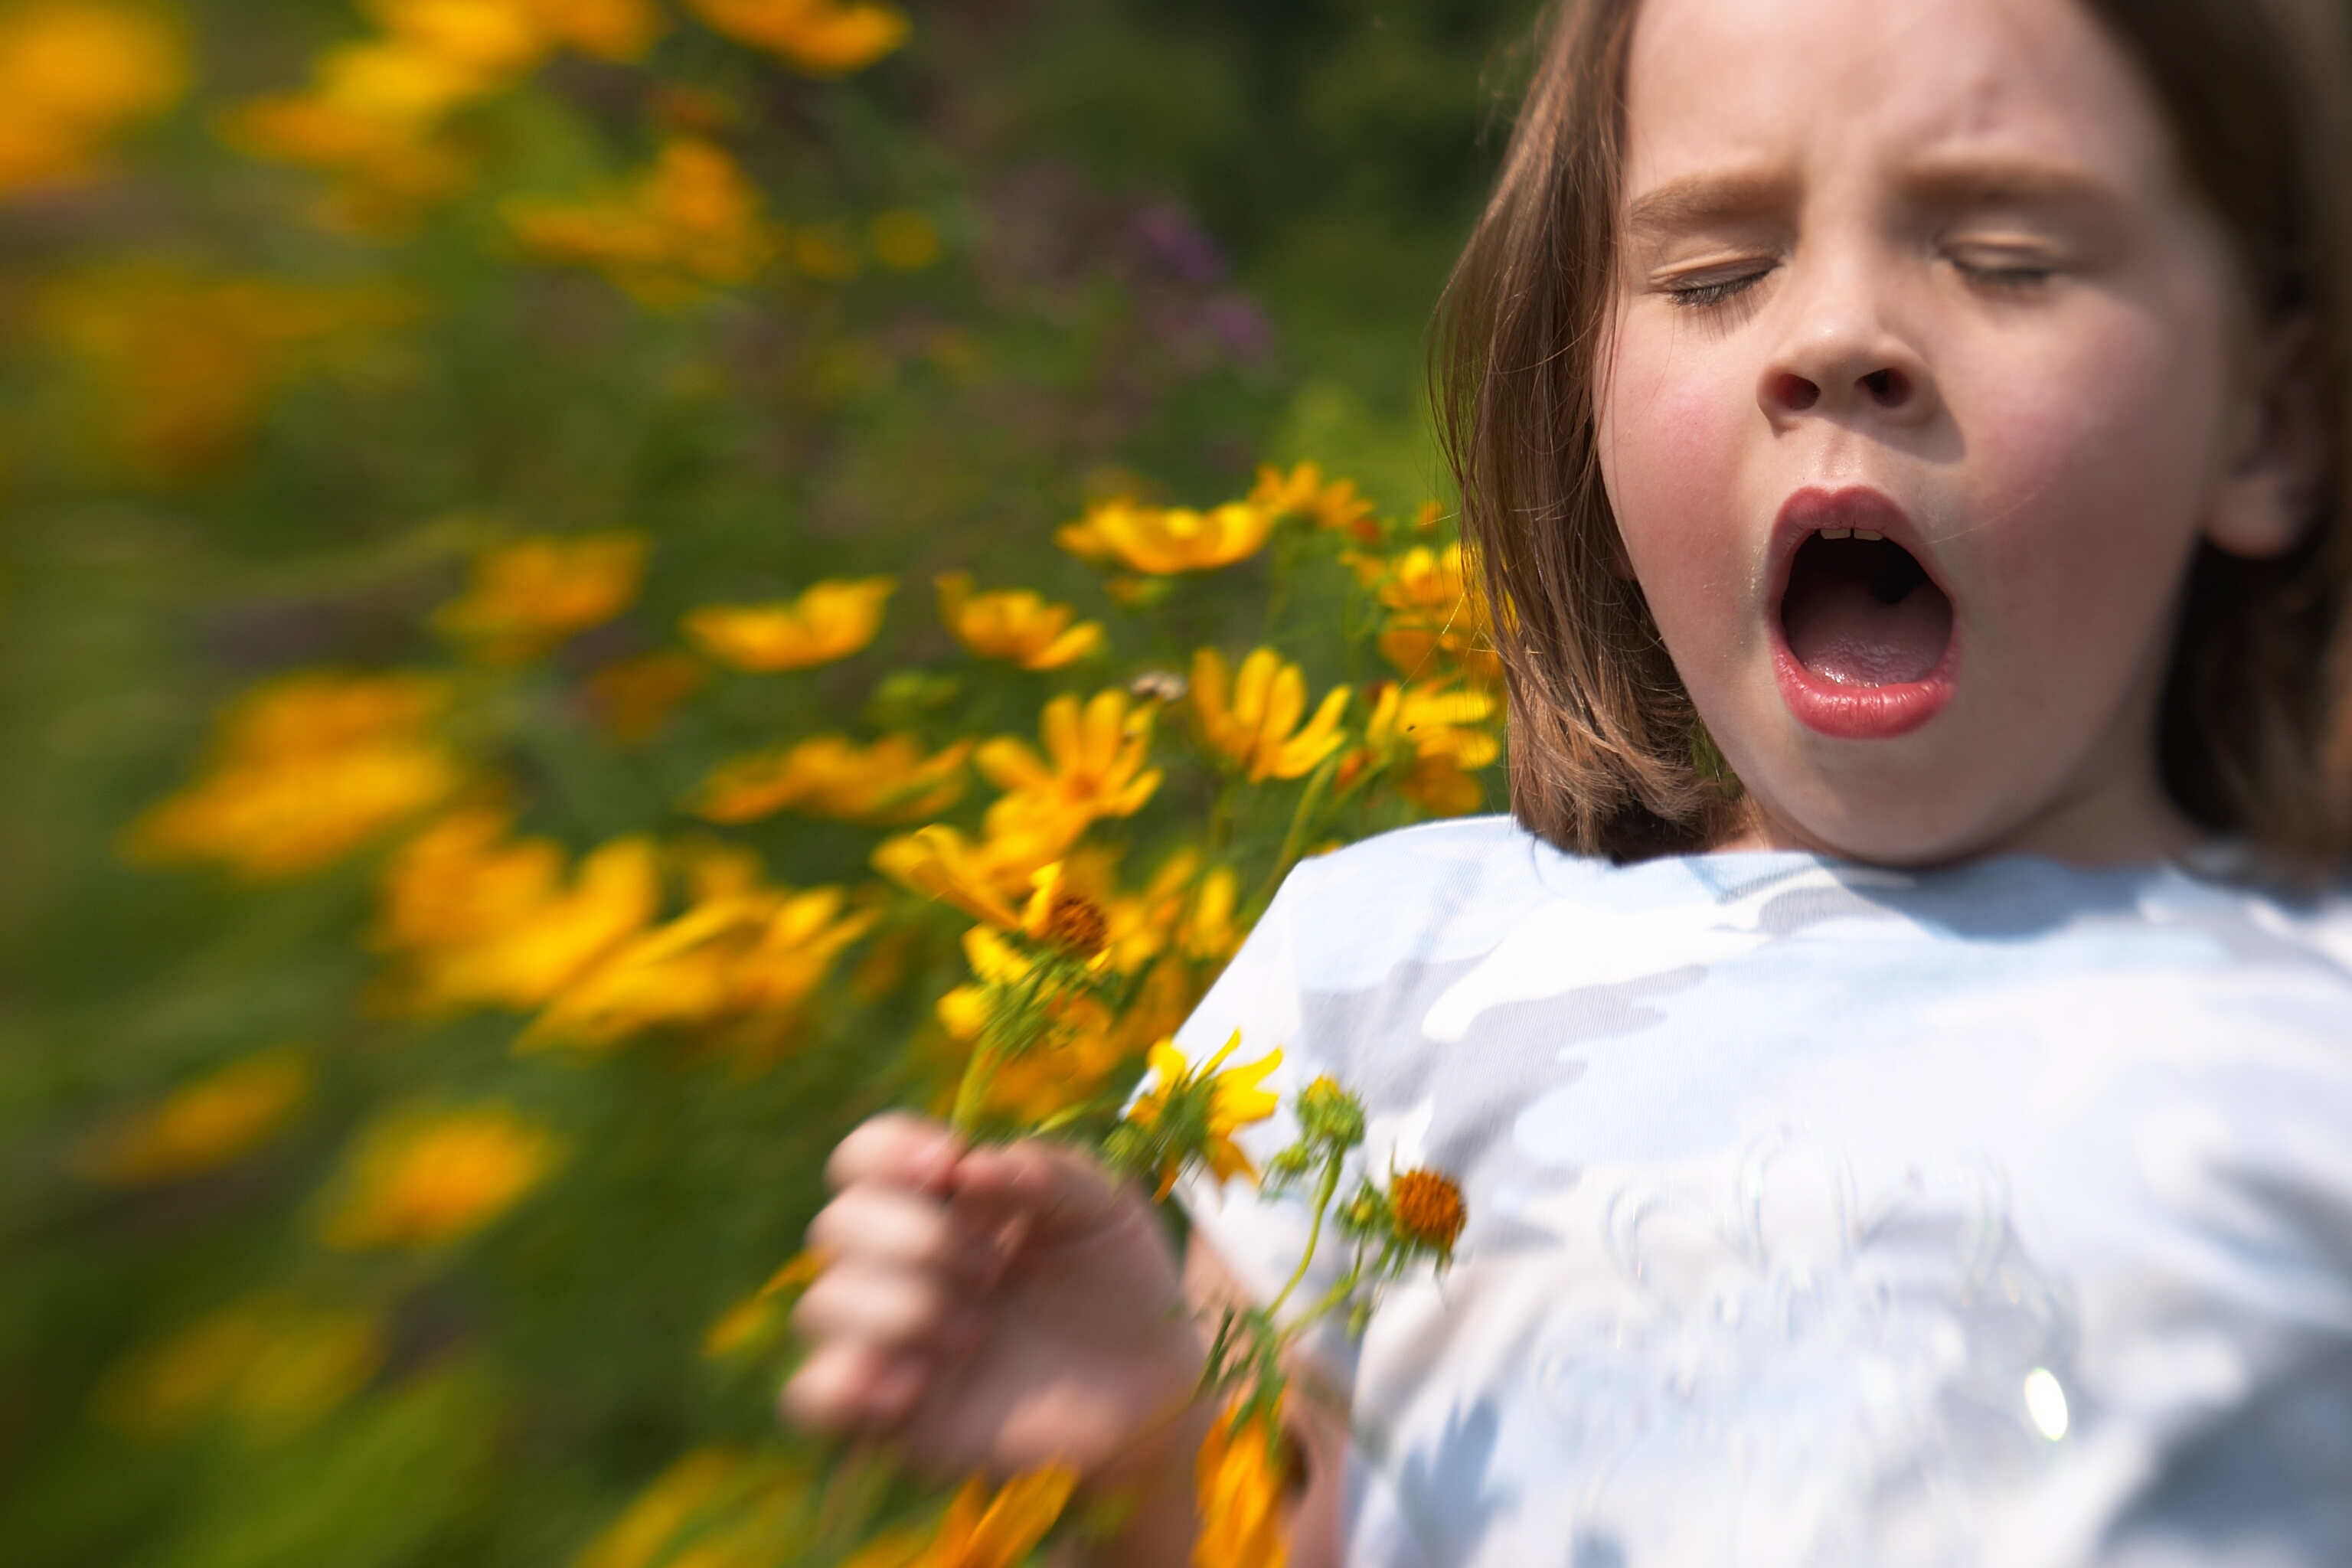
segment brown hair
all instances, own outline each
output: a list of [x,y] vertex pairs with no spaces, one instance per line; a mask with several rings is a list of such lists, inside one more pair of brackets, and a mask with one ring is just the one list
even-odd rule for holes
[[[1705,733],[1624,560],[1596,458],[1594,381],[1613,299],[1625,65],[1639,0],[1562,0],[1538,42],[1537,68],[1491,199],[1452,276],[1439,311],[1431,372],[1442,437],[1462,493],[1465,538],[1483,563],[1509,692],[1511,806],[1526,827],[1563,848],[1626,859],[1704,847],[1738,818],[1738,789]],[[2231,235],[2253,305],[2270,321],[2307,315],[2315,326],[2313,366],[2327,419],[2328,474],[2312,522],[2295,548],[2276,560],[2246,561],[2201,545],[2190,568],[2158,731],[2161,776],[2180,809],[2210,830],[2241,834],[2265,858],[2308,869],[2336,866],[2352,841],[2352,620],[2344,612],[2352,570],[2352,258],[2336,37],[2316,0],[2084,0],[2140,67],[2171,125],[2186,174]]]

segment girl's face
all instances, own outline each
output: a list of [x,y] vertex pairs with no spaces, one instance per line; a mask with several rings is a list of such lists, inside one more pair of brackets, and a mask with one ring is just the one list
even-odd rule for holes
[[1760,810],[1759,840],[1895,863],[2021,848],[2081,860],[2160,855],[2191,838],[2158,783],[2152,738],[2180,585],[2199,538],[2249,554],[2291,545],[2316,462],[2315,420],[2290,418],[2273,387],[2291,342],[2254,343],[2225,237],[2183,182],[2159,109],[2124,53],[2073,0],[1645,0],[1631,47],[1619,296],[1600,386],[1600,461],[1633,572],[1704,721]]

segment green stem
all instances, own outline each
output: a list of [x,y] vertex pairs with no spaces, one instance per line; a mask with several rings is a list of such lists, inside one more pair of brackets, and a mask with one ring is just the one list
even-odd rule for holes
[[1360,1284],[1364,1260],[1360,1251],[1349,1271],[1307,1310],[1295,1318],[1290,1324],[1276,1329],[1277,1347],[1288,1345],[1322,1318],[1349,1299]]
[[992,1032],[983,1033],[960,1082],[950,1119],[950,1125],[956,1132],[968,1136],[974,1131],[1001,1057],[994,1046]]
[[1337,1190],[1340,1176],[1340,1158],[1335,1155],[1328,1160],[1317,1191],[1309,1233],[1303,1255],[1293,1274],[1265,1310],[1270,1321],[1306,1277],[1316,1255],[1328,1205]]
[[1309,778],[1303,791],[1272,871],[1253,898],[1250,908],[1260,909],[1269,901],[1301,854],[1322,795],[1344,757],[1345,748],[1334,751]]

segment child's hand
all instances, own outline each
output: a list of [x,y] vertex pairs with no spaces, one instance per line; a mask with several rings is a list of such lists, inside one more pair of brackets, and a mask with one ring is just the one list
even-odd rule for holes
[[1183,1304],[1177,1258],[1145,1201],[1078,1152],[1045,1142],[971,1150],[940,1123],[893,1113],[867,1121],[837,1148],[827,1169],[836,1196],[810,1226],[810,1240],[828,1262],[796,1310],[793,1322],[814,1349],[782,1396],[786,1415],[803,1426],[838,1434],[887,1436],[916,1467],[952,1475],[982,1469],[1001,1475],[1057,1460],[1092,1479],[1158,1468],[1162,1436],[1172,1436],[1203,1362],[1203,1343]]

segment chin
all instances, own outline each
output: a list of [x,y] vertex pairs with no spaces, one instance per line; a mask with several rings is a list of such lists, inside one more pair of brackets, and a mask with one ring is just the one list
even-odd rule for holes
[[1925,867],[1954,861],[1994,850],[2015,826],[2003,807],[2019,781],[1986,768],[1988,747],[1973,743],[1948,714],[1897,738],[1860,741],[1826,738],[1784,713],[1777,714],[1769,753],[1734,765],[1766,821],[1776,826],[1776,838],[1848,859],[1891,866]]

